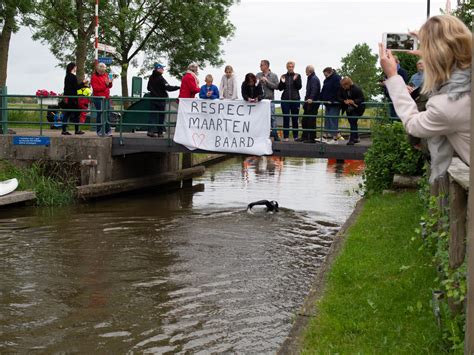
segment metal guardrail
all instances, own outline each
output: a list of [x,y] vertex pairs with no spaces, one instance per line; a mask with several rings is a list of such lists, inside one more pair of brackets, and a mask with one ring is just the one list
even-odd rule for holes
[[[64,123],[69,125],[90,126],[95,127],[100,126],[104,133],[106,125],[115,125],[115,132],[119,133],[120,144],[124,144],[123,128],[162,127],[166,132],[166,138],[171,142],[172,138],[171,131],[176,125],[174,118],[178,111],[171,108],[173,104],[178,102],[177,98],[135,97],[111,97],[110,100],[113,105],[105,105],[106,97],[82,96],[66,96],[40,97],[33,95],[11,95],[7,94],[6,88],[0,89],[0,123],[4,135],[7,133],[8,125],[29,125],[39,126],[39,136],[43,135],[44,125],[48,126],[52,123],[44,119],[45,114],[53,109],[48,108],[51,97],[59,101],[65,98],[88,98],[90,103],[88,109],[66,109],[58,108],[53,110],[64,112],[73,112],[93,114],[101,113],[102,120],[100,124],[91,122],[86,123],[70,122]],[[326,129],[324,124],[326,119],[347,119],[349,116],[337,115],[325,115],[325,105],[338,103],[322,101],[314,101],[313,104],[320,104],[317,114],[306,115],[299,113],[298,118],[310,117],[316,119],[316,125],[315,129],[298,128],[298,129],[278,127],[274,130],[280,132],[289,131],[287,132],[297,131],[298,135],[302,132],[314,132],[321,141],[325,133],[338,132],[345,134],[351,134],[351,129],[342,127],[335,130]],[[398,118],[389,118],[389,112],[388,108],[391,103],[385,102],[365,102],[366,109],[375,108],[377,112],[373,115],[356,116],[360,120],[398,120]],[[165,115],[164,124],[144,122],[123,122],[124,113],[131,114],[156,114],[161,113]],[[128,108],[132,104],[141,100],[160,101],[165,101],[165,110],[161,111],[153,110],[140,110]],[[38,112],[38,120],[9,120],[9,113],[14,111],[19,112]],[[30,101],[37,100],[36,107],[20,107],[25,103],[16,105],[8,102],[14,99],[16,100],[26,99]],[[298,103],[301,107],[306,103],[302,101],[282,100],[273,100],[272,104],[291,103]],[[118,122],[112,122],[109,117],[112,112],[122,114]],[[356,132],[360,134],[366,134],[371,132],[370,128],[360,128]],[[94,99],[101,99],[101,107],[98,111],[93,104]],[[275,113],[273,117],[292,117],[281,113]],[[29,106],[34,106],[30,102]]]

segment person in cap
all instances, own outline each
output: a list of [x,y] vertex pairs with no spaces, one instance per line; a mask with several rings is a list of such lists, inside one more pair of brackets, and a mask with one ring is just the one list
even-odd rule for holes
[[163,125],[165,116],[164,112],[166,107],[167,102],[165,98],[168,98],[168,92],[175,91],[181,87],[169,85],[165,78],[163,76],[165,66],[159,63],[154,63],[154,69],[150,77],[147,85],[147,89],[153,97],[158,99],[150,100],[151,111],[149,115],[148,123],[156,126],[149,126],[147,135],[150,137],[162,137],[164,129]]

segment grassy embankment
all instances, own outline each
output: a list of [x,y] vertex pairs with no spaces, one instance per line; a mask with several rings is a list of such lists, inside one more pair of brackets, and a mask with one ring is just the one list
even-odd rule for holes
[[431,291],[435,284],[436,272],[432,266],[430,257],[419,249],[422,243],[414,230],[418,225],[422,211],[422,205],[416,192],[394,195],[374,196],[368,199],[358,220],[348,231],[347,239],[329,274],[326,289],[322,298],[317,304],[317,316],[312,319],[304,335],[303,353],[308,354],[318,353],[365,354],[402,354],[445,353],[440,332],[437,328],[430,303]]
[[74,202],[74,190],[75,184],[73,170],[74,166],[65,167],[53,162],[41,162],[34,163],[30,168],[18,168],[5,161],[0,161],[0,182],[12,178],[17,178],[19,182],[18,190],[26,190],[35,191],[37,196],[36,205],[41,206],[60,206],[70,204]]

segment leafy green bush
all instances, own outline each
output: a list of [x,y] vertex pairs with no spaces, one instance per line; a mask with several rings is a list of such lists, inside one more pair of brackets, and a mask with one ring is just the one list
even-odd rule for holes
[[408,141],[403,125],[399,122],[388,123],[386,122],[378,122],[372,125],[372,144],[364,158],[366,166],[363,178],[364,182],[365,192],[370,193],[376,193],[391,187],[394,174],[413,175],[421,175],[423,166],[423,157],[421,152],[412,148]]
[[60,162],[42,162],[44,161],[35,162],[30,168],[17,168],[8,162],[0,161],[0,179],[1,181],[13,178],[17,178],[19,182],[19,190],[32,190],[36,192],[37,197],[36,204],[39,206],[60,206],[70,204],[74,202],[74,189],[76,184],[74,172],[74,168],[61,166]]

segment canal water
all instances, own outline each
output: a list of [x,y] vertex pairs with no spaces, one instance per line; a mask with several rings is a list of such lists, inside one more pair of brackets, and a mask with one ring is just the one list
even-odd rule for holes
[[[65,208],[46,209],[24,208],[0,210],[0,352],[77,353],[207,353],[211,352],[274,353],[283,342],[339,227],[350,214],[359,197],[356,191],[361,180],[361,165],[354,162],[341,164],[326,160],[286,158],[235,158],[208,168],[204,176],[194,181],[195,187],[175,192],[138,194]],[[251,213],[245,211],[247,203],[261,199],[277,200],[282,208],[279,213],[271,214],[256,206]]]

